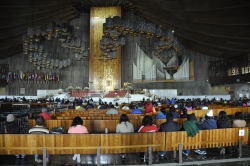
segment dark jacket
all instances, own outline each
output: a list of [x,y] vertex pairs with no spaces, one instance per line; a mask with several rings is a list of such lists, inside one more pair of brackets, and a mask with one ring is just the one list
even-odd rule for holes
[[159,131],[171,132],[174,131],[179,131],[179,124],[178,123],[173,121],[174,120],[167,120],[167,122],[162,123],[160,126]]
[[231,123],[230,119],[227,119],[223,120],[218,120],[217,123],[217,128],[230,128],[231,127]]
[[205,120],[201,125],[201,129],[203,130],[210,129],[216,129],[217,127],[216,121],[213,119],[209,119]]
[[182,114],[181,113],[180,118],[187,118],[188,116],[188,114]]
[[[18,126],[15,122],[6,122],[6,128],[7,134],[19,134],[20,132],[20,130]],[[1,134],[5,134],[5,131],[4,126],[2,126],[0,132]]]

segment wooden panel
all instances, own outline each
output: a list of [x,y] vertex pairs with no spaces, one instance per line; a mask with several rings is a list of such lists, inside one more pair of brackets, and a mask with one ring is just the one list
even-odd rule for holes
[[158,133],[141,133],[119,134],[0,134],[1,141],[0,146],[0,154],[38,154],[42,154],[42,149],[45,148],[48,150],[48,154],[96,154],[96,149],[101,148],[101,154],[119,153],[126,152],[126,153],[135,152],[146,152],[148,146],[152,146],[154,151],[163,151],[165,143],[165,132],[160,132]]
[[[192,149],[207,148],[211,148],[221,146],[231,146],[236,145],[238,144],[238,140],[242,140],[242,144],[244,145],[248,143],[248,128],[229,128],[225,129],[220,129],[204,130],[200,130],[195,137],[187,137],[187,135],[186,131],[170,132],[166,132],[166,150],[169,151],[177,150],[179,144],[182,144],[184,150],[185,149]],[[239,130],[244,130],[245,134],[244,136],[238,136],[239,134]]]
[[99,60],[96,58],[101,58],[100,41],[102,37],[103,33],[103,24],[106,20],[107,17],[121,16],[121,9],[120,5],[115,7],[92,7],[90,13],[90,45],[89,66],[89,81],[93,82],[93,84],[90,84],[90,89],[93,89],[106,90],[107,86],[105,81],[107,75],[111,75],[112,77],[111,90],[116,87],[120,88],[121,86],[121,48],[117,48],[117,58],[115,59],[109,60],[105,59],[103,60]]

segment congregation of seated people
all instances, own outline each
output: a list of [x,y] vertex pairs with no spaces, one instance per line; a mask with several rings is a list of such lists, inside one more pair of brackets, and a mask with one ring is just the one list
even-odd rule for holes
[[[230,120],[225,111],[221,111],[216,119],[214,118],[212,109],[204,111],[204,117],[198,122],[195,113],[188,114],[188,111],[193,109],[198,105],[206,106],[206,104],[214,101],[194,99],[193,100],[189,99],[187,101],[181,100],[177,100],[173,98],[171,99],[166,99],[164,104],[169,104],[169,111],[167,112],[165,107],[160,107],[157,113],[155,109],[158,105],[161,99],[154,103],[148,99],[147,100],[143,99],[143,100],[137,103],[132,102],[128,105],[124,104],[119,105],[118,103],[113,104],[112,102],[108,104],[105,102],[100,101],[99,106],[96,106],[92,99],[90,99],[85,103],[88,103],[84,106],[85,101],[78,100],[71,106],[80,111],[84,111],[93,108],[97,107],[99,109],[107,109],[106,114],[118,114],[118,109],[122,109],[126,106],[131,110],[131,114],[136,114],[145,115],[142,121],[142,125],[138,131],[134,131],[134,127],[132,123],[130,123],[129,117],[125,114],[120,114],[120,121],[116,127],[116,133],[150,132],[162,132],[185,131],[187,132],[187,136],[191,137],[195,137],[199,130],[203,130],[220,128],[239,127],[246,127],[246,122],[244,119],[244,114],[240,112],[235,112],[235,119],[232,121]],[[36,126],[35,126],[29,130],[29,133],[40,133],[48,134],[49,130],[45,127],[46,120],[50,120],[51,118],[48,114],[46,108],[42,108],[42,112],[36,119]],[[0,132],[1,134],[10,133],[16,134],[20,133],[17,125],[14,121],[15,117],[11,114],[9,114],[6,120],[6,124],[1,128]],[[83,125],[83,121],[81,117],[77,116],[73,120],[71,125],[67,133],[69,134],[73,133],[77,133],[88,134],[88,129]],[[185,118],[187,119],[181,126],[173,120],[176,118]],[[158,126],[153,123],[155,119],[164,119],[167,121]],[[72,159],[77,161],[77,163],[81,163],[81,158],[80,154],[74,154]],[[206,149],[195,149],[194,152],[203,155],[207,154]],[[188,156],[191,151],[187,149],[182,151],[183,155]],[[38,154],[35,154],[35,161],[41,164],[42,160],[38,158]],[[225,155],[225,147],[220,147],[220,153]],[[233,152],[237,151],[237,147],[231,147],[229,152]],[[140,153],[140,157],[142,160],[145,159],[144,153]],[[167,152],[159,152],[160,157],[164,156]],[[179,115],[176,111],[176,109],[181,109],[182,113]],[[17,159],[21,156],[24,159],[25,154],[20,155],[16,154]],[[119,155],[124,159],[126,154]],[[145,114],[142,113],[142,110],[145,110]]]

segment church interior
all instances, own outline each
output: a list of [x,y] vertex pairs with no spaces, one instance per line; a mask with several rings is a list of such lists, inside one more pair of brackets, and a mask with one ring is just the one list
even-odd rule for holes
[[[54,127],[63,126],[68,130],[75,115],[83,118],[83,123],[93,134],[100,133],[100,144],[104,140],[106,128],[110,135],[115,134],[115,127],[119,122],[120,114],[128,114],[136,133],[141,127],[143,118],[148,114],[143,107],[142,112],[139,116],[130,116],[132,109],[149,98],[156,111],[150,114],[158,128],[165,120],[157,120],[156,116],[164,107],[168,113],[170,108],[176,106],[176,112],[180,115],[183,108],[192,105],[190,114],[195,113],[198,121],[205,117],[209,111],[202,110],[202,106],[207,106],[209,110],[213,109],[214,119],[219,118],[219,111],[226,111],[232,123],[237,112],[243,112],[246,125],[238,131],[232,129],[230,136],[236,133],[233,139],[224,141],[221,146],[220,140],[209,143],[198,143],[193,146],[188,143],[181,148],[191,148],[190,156],[181,155],[178,143],[170,150],[167,146],[167,132],[164,132],[164,145],[166,153],[163,158],[160,154],[160,144],[152,143],[152,150],[146,143],[138,145],[138,149],[133,149],[131,145],[118,145],[118,137],[111,137],[117,145],[112,145],[114,149],[120,146],[120,151],[109,148],[100,152],[93,151],[75,150],[81,152],[81,162],[72,161],[72,152],[66,152],[55,144],[52,151],[48,150],[48,162],[39,163],[39,165],[149,165],[230,165],[248,165],[250,160],[249,136],[250,86],[250,0],[212,0],[208,1],[204,0],[153,0],[42,0],[1,0],[0,5],[0,112],[0,128],[4,128],[8,114],[14,114],[20,129],[20,135],[27,134],[29,129],[36,125],[35,120],[45,106],[52,118],[51,122],[45,122],[45,126],[50,130]],[[9,143],[17,140],[7,141],[8,134],[0,133],[0,165],[36,165],[33,155],[36,150],[46,161],[46,156],[37,148],[29,149],[30,144],[19,146]],[[118,116],[111,115],[106,116],[104,111],[97,110],[104,102],[119,105]],[[239,146],[237,153],[230,153],[230,148],[224,148],[224,156],[220,154],[223,145],[230,147],[235,145]],[[14,151],[19,152],[23,147],[26,154],[25,158],[16,160]],[[193,150],[198,148],[207,148],[207,155],[197,155]],[[139,152],[145,152],[145,159],[139,160]],[[83,107],[85,113],[75,109],[77,105]],[[176,118],[180,128],[185,121]],[[87,107],[90,101],[94,102],[93,108]],[[123,110],[122,106],[128,106],[129,110]],[[26,139],[19,136],[21,142]],[[125,140],[132,139],[131,135]],[[126,152],[125,157],[120,153]],[[176,100],[173,104],[170,99]],[[157,136],[152,134],[152,139]]]

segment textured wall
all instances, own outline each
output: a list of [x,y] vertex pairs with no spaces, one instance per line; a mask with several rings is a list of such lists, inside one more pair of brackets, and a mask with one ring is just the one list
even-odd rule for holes
[[[195,81],[191,82],[175,83],[159,83],[137,84],[132,85],[135,88],[160,89],[177,89],[177,94],[188,95],[210,95],[210,86],[207,81],[208,77],[207,66],[207,61],[218,60],[218,58],[215,58],[198,53],[188,49],[183,48],[178,54],[178,56],[185,56],[189,57],[189,59],[194,61],[195,69]],[[37,89],[64,89],[71,85],[74,87],[79,86],[88,86],[89,70],[89,65],[88,58],[80,61],[74,61],[72,66],[67,68],[48,70],[48,69],[39,71],[47,74],[49,71],[55,72],[60,74],[60,79],[59,83],[47,84],[36,84],[16,83],[6,86],[6,95],[19,95],[20,91],[20,88],[26,88],[26,95],[36,95]],[[133,62],[136,61],[135,52],[135,43],[138,43],[145,53],[151,56],[151,52],[153,44],[153,39],[146,39],[142,34],[134,38],[127,34],[126,39],[126,45],[122,47],[122,86],[124,82],[133,82],[132,71]],[[35,70],[32,64],[28,62],[27,55],[20,54],[0,61],[0,63],[6,63],[10,64],[10,71],[19,71],[30,72]],[[81,17],[72,21],[71,24],[75,26],[75,32],[76,36],[81,36],[83,41],[89,42],[89,14],[83,13]],[[68,57],[74,57],[74,54],[69,50],[62,49],[59,42],[54,41],[45,43],[45,44],[50,50],[53,54],[53,56],[57,57],[61,59]],[[132,21],[139,20],[143,19],[137,16],[136,16],[131,12],[127,13],[123,13],[123,19],[128,19]]]

